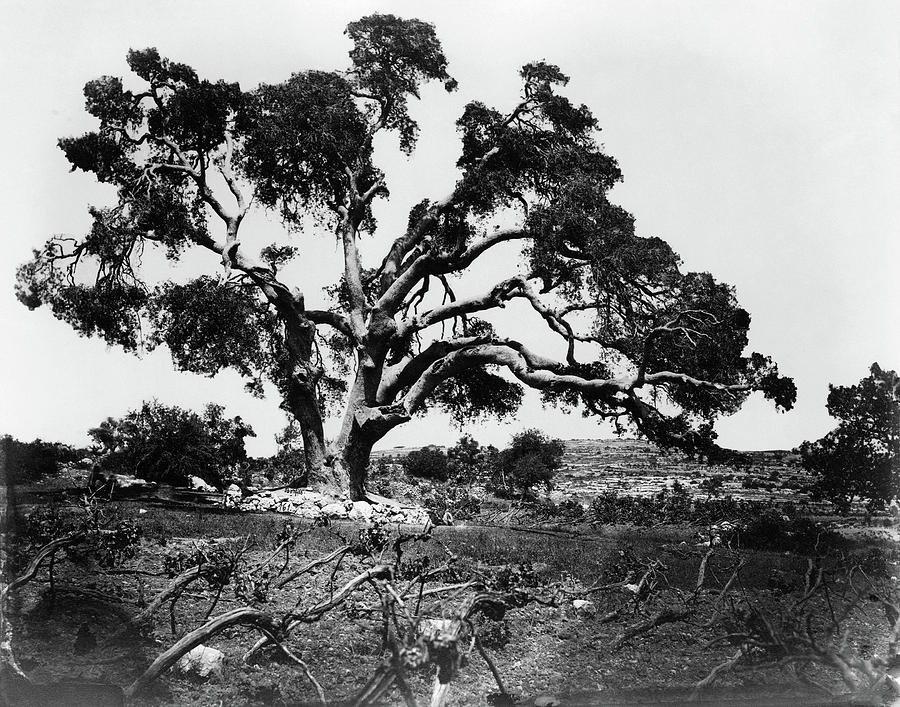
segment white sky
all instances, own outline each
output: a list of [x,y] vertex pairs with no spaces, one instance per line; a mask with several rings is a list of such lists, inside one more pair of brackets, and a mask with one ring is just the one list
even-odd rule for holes
[[[82,84],[102,74],[127,75],[126,50],[156,45],[163,55],[192,65],[203,77],[240,81],[243,88],[286,79],[293,70],[345,68],[349,43],[342,33],[346,23],[376,10],[434,22],[460,89],[451,96],[432,86],[413,110],[421,125],[420,147],[409,161],[384,140],[376,157],[388,173],[393,200],[377,207],[382,237],[365,248],[369,264],[379,261],[384,242],[404,225],[408,207],[423,198],[443,195],[454,181],[458,145],[454,123],[466,101],[478,99],[502,109],[511,105],[519,91],[518,67],[531,59],[547,59],[573,78],[566,95],[591,107],[603,128],[602,141],[626,173],[613,198],[635,214],[639,234],[662,236],[682,255],[686,269],[705,270],[736,286],[740,302],[753,314],[750,348],[772,355],[800,388],[796,410],[781,416],[760,398],[718,425],[721,443],[744,449],[790,447],[826,432],[832,425],[824,408],[828,383],[849,384],[864,376],[873,360],[893,369],[900,365],[900,330],[897,325],[900,204],[900,10],[897,2],[634,2],[295,2],[85,1],[75,3],[3,0],[0,34],[0,129],[2,230],[0,249],[2,343],[0,347],[0,433],[83,443],[86,429],[108,415],[120,415],[149,398],[198,409],[206,401],[218,401],[253,425],[259,436],[248,445],[251,454],[268,453],[284,419],[274,395],[261,402],[246,395],[236,373],[211,379],[175,372],[164,349],[140,359],[80,337],[44,309],[30,312],[13,299],[13,269],[52,233],[82,234],[89,225],[86,205],[106,203],[111,194],[82,173],[71,174],[55,140],[96,127],[83,110]],[[502,445],[519,428],[534,425],[562,438],[609,436],[595,421],[542,408],[532,393],[515,423],[482,423],[470,430],[480,440]],[[321,302],[317,288],[340,272],[333,238],[308,235],[298,242],[303,255],[293,270],[312,307]],[[382,446],[452,442],[460,433],[440,414],[395,429]],[[532,340],[539,328],[527,310],[509,307],[506,334]],[[245,241],[258,247],[272,241],[277,227],[262,215],[244,223]],[[476,272],[479,291],[503,276],[506,252]],[[215,267],[213,258],[188,258],[181,273]]]

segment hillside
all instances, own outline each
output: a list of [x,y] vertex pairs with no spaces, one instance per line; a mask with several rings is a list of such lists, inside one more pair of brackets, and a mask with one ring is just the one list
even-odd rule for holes
[[[704,479],[720,475],[723,480],[722,493],[738,498],[757,499],[769,498],[771,491],[777,491],[779,500],[802,501],[808,497],[803,491],[809,483],[809,476],[799,465],[797,456],[788,451],[774,450],[748,452],[751,462],[748,468],[737,469],[721,466],[713,466],[691,460],[681,453],[666,453],[648,441],[631,439],[574,439],[565,441],[566,450],[563,459],[563,468],[555,479],[553,496],[587,500],[601,493],[611,491],[629,495],[644,495],[653,493],[677,480],[696,494],[707,494],[700,486]],[[387,456],[400,457],[412,451],[415,447],[397,447],[373,452],[373,459]]]

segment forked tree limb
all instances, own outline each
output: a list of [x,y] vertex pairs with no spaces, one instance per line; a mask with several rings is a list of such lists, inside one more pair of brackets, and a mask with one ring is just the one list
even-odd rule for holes
[[250,625],[275,634],[280,632],[281,623],[268,613],[248,607],[242,607],[222,614],[187,634],[168,649],[158,656],[142,675],[125,690],[126,699],[130,699],[139,693],[150,683],[170,668],[182,657],[191,650],[229,627],[237,625]]
[[657,627],[666,624],[684,620],[692,614],[691,610],[685,609],[679,610],[668,607],[658,612],[650,618],[626,629],[618,636],[611,646],[613,650],[618,650],[625,645],[628,641]]
[[109,640],[109,643],[119,638],[132,628],[141,625],[155,614],[167,601],[176,600],[187,587],[202,576],[201,565],[196,565],[186,570],[174,578],[163,590],[159,592],[145,609],[128,620],[125,625],[114,634]]
[[0,610],[5,610],[5,601],[9,594],[30,581],[35,577],[43,561],[61,549],[74,545],[84,540],[86,536],[85,532],[78,531],[53,540],[42,546],[21,575],[0,588]]

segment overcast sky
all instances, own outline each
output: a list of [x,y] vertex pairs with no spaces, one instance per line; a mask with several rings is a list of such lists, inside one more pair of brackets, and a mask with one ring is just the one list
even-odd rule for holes
[[[602,142],[625,172],[612,197],[635,215],[639,234],[663,237],[682,255],[686,269],[706,271],[735,286],[741,304],[753,314],[749,349],[771,354],[800,389],[795,410],[782,415],[758,398],[717,426],[722,444],[744,449],[785,448],[820,436],[833,426],[824,408],[828,383],[849,384],[863,377],[873,360],[895,370],[899,366],[900,238],[900,4],[893,2],[662,2],[475,2],[162,2],[4,0],[0,47],[3,237],[0,245],[1,388],[0,432],[83,444],[86,430],[108,415],[119,416],[149,398],[197,409],[207,401],[218,401],[253,425],[259,436],[248,445],[251,454],[268,453],[284,420],[274,396],[262,401],[247,397],[236,373],[211,379],[175,372],[165,349],[138,359],[95,340],[81,339],[43,308],[30,313],[13,297],[14,268],[52,233],[82,234],[88,226],[87,204],[106,204],[112,195],[83,173],[71,174],[55,140],[96,128],[83,109],[82,86],[100,74],[127,75],[126,50],[156,45],[164,56],[190,64],[205,78],[239,81],[243,88],[286,79],[294,70],[345,68],[349,43],[342,33],[346,23],[377,10],[434,22],[460,90],[449,96],[435,85],[413,110],[421,126],[421,144],[412,158],[401,157],[390,139],[378,144],[377,160],[387,171],[393,199],[377,206],[382,240],[402,229],[410,204],[444,194],[454,181],[459,144],[453,124],[467,101],[477,99],[501,109],[511,106],[519,92],[518,66],[533,59],[547,59],[573,78],[565,94],[590,106],[602,127]],[[534,425],[562,438],[609,436],[610,431],[580,416],[544,410],[532,394],[515,422],[481,424],[469,430],[482,441],[503,444],[517,429]],[[317,288],[336,277],[340,267],[333,237],[303,236],[300,261],[291,270],[312,304],[323,303]],[[393,430],[381,446],[450,443],[460,434],[443,415],[433,415]],[[528,310],[509,307],[507,334],[528,339],[538,330]],[[259,214],[243,227],[260,247],[271,241],[278,225]],[[483,288],[514,264],[515,254],[507,251],[477,273]],[[181,265],[181,273],[215,267],[200,254]],[[377,262],[384,241],[366,245],[369,264]]]

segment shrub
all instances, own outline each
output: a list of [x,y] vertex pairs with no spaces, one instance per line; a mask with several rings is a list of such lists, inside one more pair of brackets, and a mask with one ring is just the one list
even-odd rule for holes
[[447,486],[434,488],[423,494],[422,504],[430,513],[435,522],[441,522],[448,514],[455,520],[470,520],[476,517],[481,509],[481,500],[464,487]]
[[0,440],[0,469],[4,470],[7,483],[27,483],[36,481],[46,476],[54,475],[59,472],[60,464],[75,461],[86,454],[86,450],[79,450],[64,444],[47,442],[37,439],[30,443],[22,442],[8,435],[4,435]]
[[495,650],[499,650],[505,647],[509,642],[511,638],[511,633],[507,619],[493,619],[488,617],[483,614],[477,614],[473,621],[473,624],[480,643],[484,648]]
[[440,448],[433,446],[427,446],[421,449],[410,451],[401,461],[401,465],[409,476],[430,479],[440,481],[446,481],[448,477],[448,467],[447,456]]
[[701,481],[699,485],[700,488],[705,491],[711,496],[718,496],[721,492],[725,481],[725,477],[721,475],[715,475]]
[[223,406],[207,404],[202,416],[175,406],[170,407],[153,400],[144,403],[140,410],[130,412],[121,419],[109,418],[96,428],[89,430],[89,435],[106,450],[100,466],[106,471],[132,474],[148,480],[173,483],[186,483],[189,476],[196,476],[219,488],[246,460],[243,437],[254,436],[252,430],[243,423],[240,417],[225,418]]

